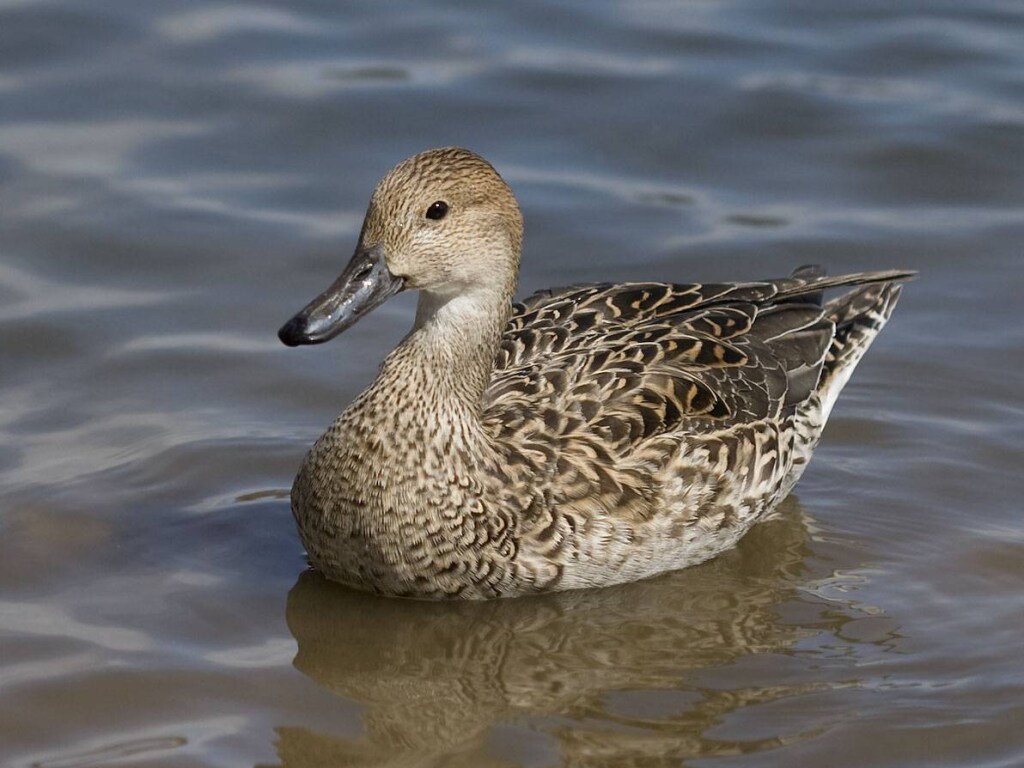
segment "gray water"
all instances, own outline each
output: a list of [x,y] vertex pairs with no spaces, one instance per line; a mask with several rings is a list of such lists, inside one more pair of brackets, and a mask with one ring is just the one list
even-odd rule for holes
[[[0,765],[25,766],[1016,766],[1024,763],[1024,540],[1020,475],[1024,442],[1024,5],[1018,1],[662,2],[371,3],[0,0]],[[822,262],[831,272],[896,267],[921,271],[841,399],[816,457],[780,519],[757,527],[736,550],[698,568],[611,590],[472,605],[421,604],[366,597],[328,584],[306,569],[285,496],[306,447],[363,386],[412,321],[413,297],[401,296],[328,346],[290,350],[278,344],[275,329],[338,274],[351,252],[369,192],[381,174],[409,153],[445,143],[467,145],[491,159],[520,196],[527,223],[521,291],[590,280],[736,280],[781,276],[802,263]]]

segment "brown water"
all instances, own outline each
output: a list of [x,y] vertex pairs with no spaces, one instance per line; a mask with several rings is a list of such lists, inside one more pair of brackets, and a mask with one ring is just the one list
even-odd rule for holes
[[[1024,764],[1024,456],[1024,6],[1016,0],[957,2],[566,2],[337,4],[0,0],[0,765],[25,766],[1015,766]],[[289,351],[276,341],[275,329],[337,274],[351,251],[369,190],[389,165],[418,149],[457,142],[486,154],[517,189],[528,223],[522,289],[604,279],[729,280],[781,275],[808,261],[839,271],[902,266],[922,271],[839,403],[821,449],[780,519],[757,528],[735,551],[696,569],[606,591],[472,605],[434,605],[373,599],[330,586],[305,570],[285,495],[307,445],[359,390],[412,320],[412,297],[401,297],[327,347]]]

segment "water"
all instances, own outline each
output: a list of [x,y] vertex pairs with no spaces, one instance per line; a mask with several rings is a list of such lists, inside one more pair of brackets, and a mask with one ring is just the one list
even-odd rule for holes
[[[1024,762],[1024,526],[1022,522],[1024,217],[1024,9],[1019,2],[582,2],[336,4],[0,0],[0,755],[3,766],[76,766],[1014,766]],[[422,148],[466,144],[491,159],[516,189],[528,221],[522,289],[613,279],[727,280],[778,276],[811,261],[837,271],[897,267],[921,270],[841,400],[817,456],[779,520],[759,527],[735,551],[696,569],[605,591],[475,605],[417,605],[355,595],[307,573],[284,495],[307,445],[362,387],[411,322],[412,297],[400,297],[325,348],[284,349],[275,328],[334,278],[350,254],[372,184],[396,161]]]

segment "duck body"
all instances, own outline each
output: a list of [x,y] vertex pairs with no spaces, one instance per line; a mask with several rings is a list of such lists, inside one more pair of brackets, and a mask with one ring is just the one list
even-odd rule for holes
[[[806,267],[781,280],[706,285],[649,283],[595,284],[542,292],[512,304],[522,225],[514,199],[492,167],[464,149],[425,152],[396,167],[375,191],[357,253],[342,279],[280,331],[285,343],[304,343],[319,330],[325,300],[356,288],[370,295],[364,254],[376,249],[390,279],[421,290],[415,327],[383,363],[375,382],[342,413],[308,453],[292,489],[292,510],[313,567],[335,581],[383,594],[428,598],[486,598],[611,585],[693,565],[729,549],[789,493],[809,459],[839,392],[894,308],[906,272],[880,272],[828,277],[818,267]],[[435,197],[455,214],[447,231],[418,221]],[[430,273],[430,249],[415,243],[421,226],[420,242],[445,246],[438,275]],[[407,211],[404,247],[388,228]],[[829,303],[821,300],[824,289],[850,288]],[[345,315],[335,301],[327,315]]]

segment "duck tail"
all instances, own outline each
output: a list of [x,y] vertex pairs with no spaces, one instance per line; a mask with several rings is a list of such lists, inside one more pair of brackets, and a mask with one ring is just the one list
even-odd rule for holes
[[897,282],[884,282],[861,286],[824,304],[825,317],[835,323],[836,331],[825,358],[817,389],[821,402],[821,421],[826,421],[836,400],[856,366],[888,320],[899,299],[902,286]]
[[[857,287],[821,305],[822,319],[836,328],[821,365],[821,371],[812,396],[798,406],[794,414],[794,457],[791,471],[780,487],[784,497],[799,479],[818,441],[835,403],[858,363],[888,320],[900,296],[902,281],[914,278],[914,273],[901,271],[863,273],[836,278],[827,278],[815,268],[801,268],[793,277],[808,281],[811,292],[818,286],[827,288],[852,285]],[[811,293],[817,300],[819,294]]]

